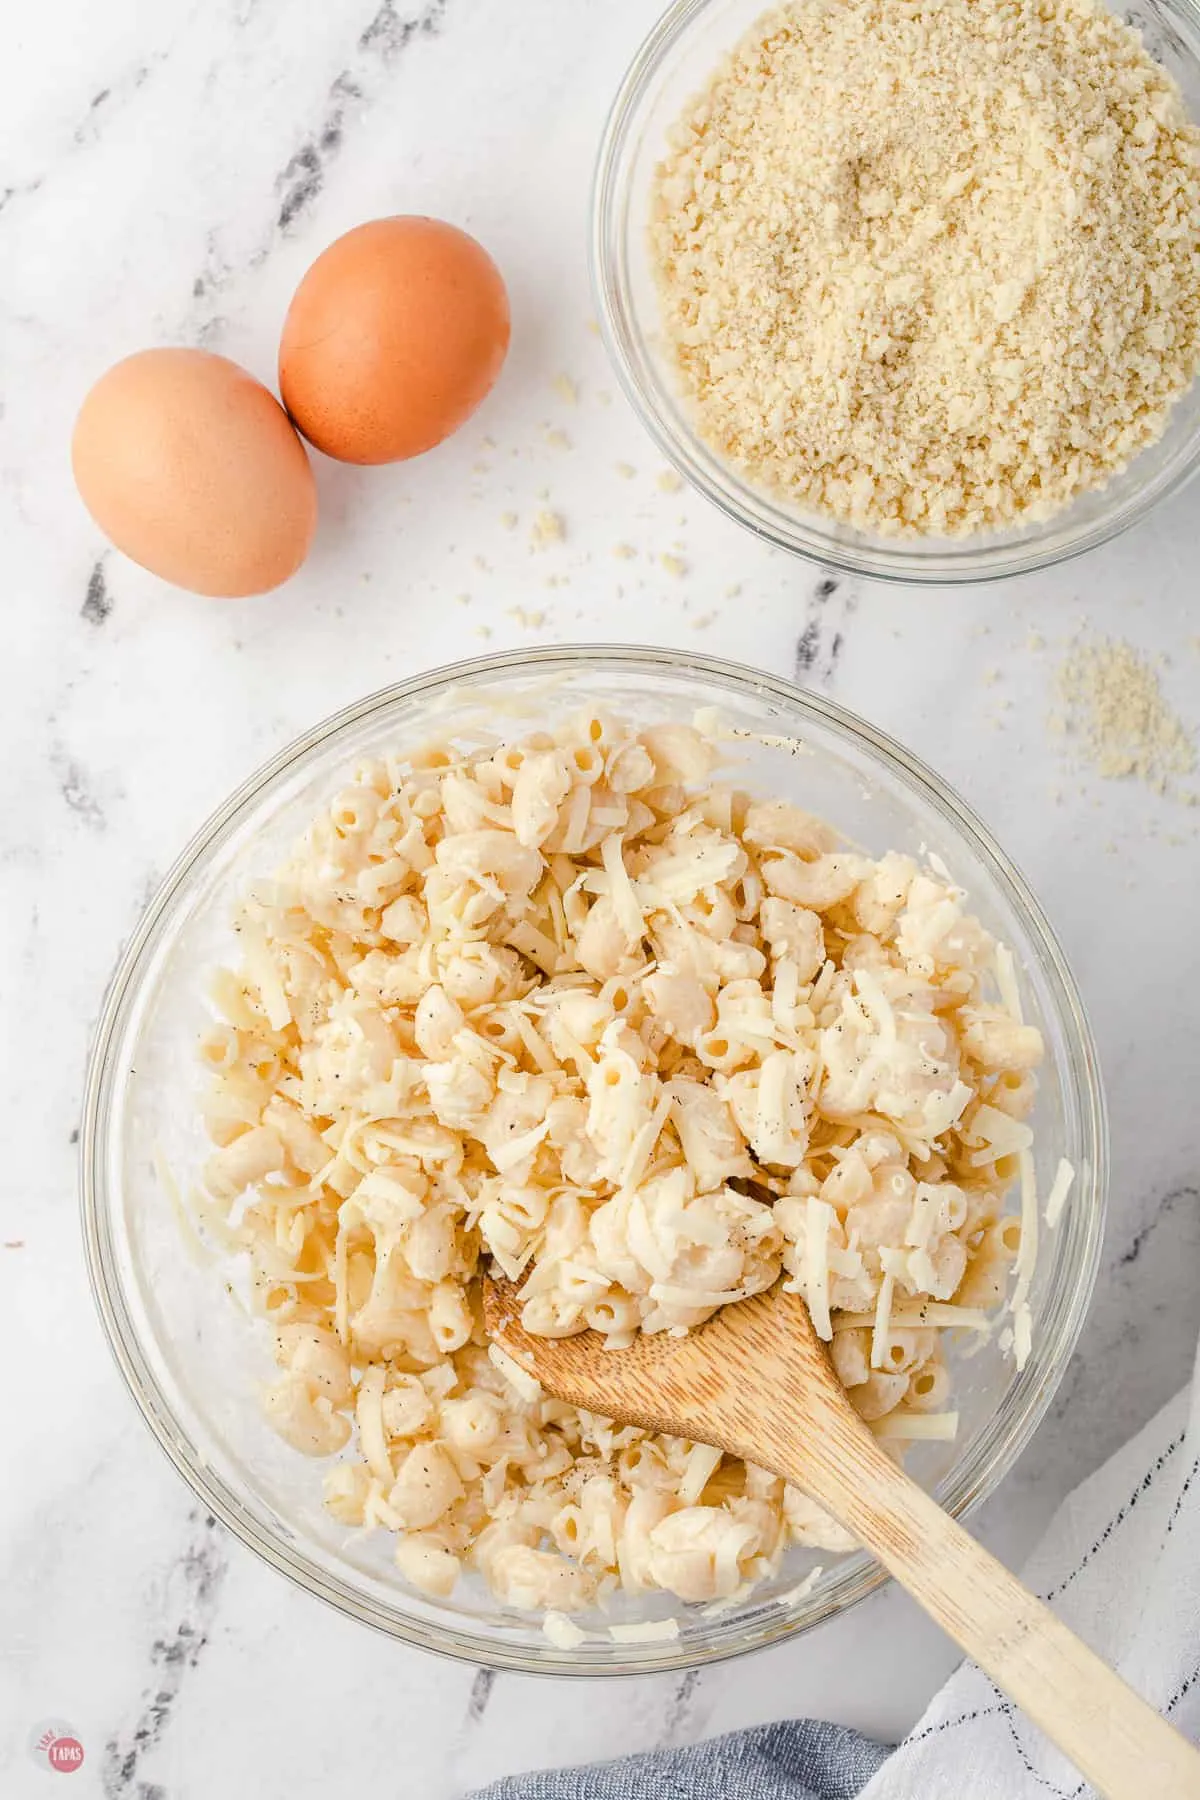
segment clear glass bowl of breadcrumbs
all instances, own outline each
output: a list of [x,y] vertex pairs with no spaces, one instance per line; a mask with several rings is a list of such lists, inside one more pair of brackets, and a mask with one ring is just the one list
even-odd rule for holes
[[974,1356],[951,1354],[958,1441],[914,1445],[908,1467],[958,1516],[995,1490],[1043,1417],[1078,1339],[1095,1276],[1103,1223],[1106,1165],[1104,1109],[1094,1049],[1075,986],[1053,935],[1024,880],[964,803],[902,748],[829,701],[743,667],[656,650],[556,648],[492,656],[425,674],[353,705],[293,743],[230,798],[185,849],[148,908],[113,979],[94,1042],[82,1128],[83,1212],[88,1261],[102,1319],[120,1368],[154,1435],[204,1506],[270,1565],[345,1614],[409,1643],[492,1667],[565,1674],[613,1674],[685,1668],[767,1645],[832,1617],[880,1585],[883,1573],[867,1555],[790,1550],[774,1577],[726,1607],[686,1606],[669,1594],[617,1595],[607,1612],[580,1615],[587,1641],[567,1650],[547,1641],[540,1618],[498,1601],[478,1576],[465,1575],[448,1600],[430,1600],[405,1583],[394,1563],[392,1534],[341,1526],[321,1503],[325,1462],[298,1454],[267,1425],[259,1394],[275,1372],[268,1327],[236,1301],[237,1266],[199,1229],[187,1201],[192,1180],[211,1149],[203,1121],[199,1036],[212,1019],[208,993],[214,968],[238,957],[232,910],[252,882],[275,868],[357,763],[449,735],[524,735],[596,708],[642,727],[716,708],[724,725],[747,734],[736,742],[739,785],[812,808],[867,850],[941,856],[986,928],[1014,954],[1026,1015],[1046,1039],[1034,1123],[1037,1180],[1044,1196],[1063,1156],[1075,1166],[1075,1180],[1058,1226],[1043,1231],[1031,1293],[1032,1353],[1019,1372],[994,1334]]
[[[968,537],[906,538],[869,533],[779,500],[749,481],[699,435],[665,340],[647,239],[656,167],[667,150],[668,134],[691,100],[705,89],[726,54],[766,11],[765,0],[674,0],[634,57],[612,107],[599,154],[593,203],[591,272],[601,328],[622,386],[657,446],[686,479],[727,515],[775,545],[835,569],[902,583],[970,583],[1026,573],[1077,556],[1126,530],[1192,478],[1200,467],[1200,381],[1195,382],[1171,410],[1166,432],[1102,487],[1091,490],[1043,522]],[[1150,55],[1175,77],[1192,120],[1200,121],[1200,4],[1195,0],[1142,0],[1119,15],[1139,30]]]

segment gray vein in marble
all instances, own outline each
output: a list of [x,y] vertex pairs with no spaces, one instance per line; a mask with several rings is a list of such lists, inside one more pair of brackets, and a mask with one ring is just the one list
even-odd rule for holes
[[466,1714],[466,1726],[476,1726],[482,1719],[490,1701],[495,1681],[495,1670],[481,1667],[476,1673],[469,1696]]
[[1129,1246],[1119,1257],[1116,1266],[1119,1270],[1128,1268],[1138,1260],[1151,1237],[1169,1216],[1174,1208],[1182,1202],[1187,1202],[1193,1209],[1200,1198],[1200,1188],[1192,1185],[1184,1185],[1167,1192],[1148,1221],[1134,1236]]
[[[806,602],[804,623],[796,641],[793,659],[793,679],[800,685],[828,685],[834,679],[845,644],[845,624],[857,606],[857,596],[836,576],[825,574],[816,583]],[[832,624],[830,613],[840,611],[840,623]],[[839,606],[835,608],[830,604],[841,595]]]
[[69,809],[79,817],[87,827],[102,832],[106,826],[105,814],[99,801],[91,789],[86,772],[79,763],[60,750],[53,753],[51,761],[59,786],[60,795]]
[[36,193],[42,185],[44,177],[40,175],[26,181],[6,186],[0,189],[0,214],[2,214],[12,201]]
[[[325,112],[317,129],[305,138],[277,178],[276,187],[281,196],[277,220],[278,229],[286,231],[307,211],[321,193],[328,164],[341,150],[347,111],[351,103],[365,98],[362,82],[352,69],[344,69],[330,86]],[[360,34],[356,45],[361,55],[388,67],[416,35],[435,36],[445,14],[446,0],[433,0],[412,15],[400,15],[393,0],[385,0]]]
[[662,1731],[659,1741],[660,1745],[676,1745],[690,1741],[693,1736],[693,1720],[696,1692],[703,1672],[699,1669],[691,1669],[681,1675],[665,1710]]
[[276,187],[283,194],[276,222],[282,231],[291,226],[316,199],[324,183],[326,163],[336,154],[342,143],[345,111],[349,101],[362,98],[362,88],[344,71],[331,86],[327,110],[317,133],[309,137],[293,155],[277,180]]
[[[1128,1435],[1130,1420],[1144,1420],[1159,1410],[1185,1384],[1193,1363],[1200,1322],[1200,1291],[1194,1278],[1200,1252],[1200,1187],[1182,1181],[1149,1203],[1144,1222],[1115,1254],[1108,1257],[1089,1312],[1083,1338],[1055,1397],[1047,1421],[1018,1465],[1021,1479],[1063,1494],[1114,1452]],[[1092,1422],[1085,1443],[1069,1424],[1082,1416]],[[1111,1395],[1114,1370],[1120,1370],[1121,1407],[1113,1408]]]
[[111,614],[114,602],[107,586],[103,557],[95,562],[89,578],[85,598],[80,610],[80,616],[89,623],[98,627],[103,625]]
[[436,34],[445,12],[446,0],[433,0],[414,16],[403,17],[396,12],[395,0],[383,0],[378,10],[359,38],[359,50],[380,54],[385,61],[399,54],[418,33],[431,36]]
[[173,1572],[181,1588],[176,1623],[165,1635],[155,1638],[150,1647],[150,1670],[137,1719],[128,1733],[115,1733],[105,1745],[100,1775],[104,1800],[154,1800],[164,1790],[136,1779],[142,1758],[157,1745],[169,1723],[187,1672],[196,1667],[206,1646],[227,1570],[227,1545],[215,1518],[200,1506],[190,1511],[191,1536]]
[[[71,130],[67,147],[69,155],[99,141],[107,124],[116,117],[123,102],[141,89],[151,73],[167,59],[164,52],[137,66],[129,75],[115,80],[95,93],[79,123]],[[0,215],[14,201],[38,193],[53,172],[52,168],[0,189]]]
[[80,147],[97,141],[107,123],[114,117],[122,102],[141,89],[154,69],[165,60],[165,53],[136,66],[130,73],[99,89],[94,95],[83,118],[72,134],[72,143]]

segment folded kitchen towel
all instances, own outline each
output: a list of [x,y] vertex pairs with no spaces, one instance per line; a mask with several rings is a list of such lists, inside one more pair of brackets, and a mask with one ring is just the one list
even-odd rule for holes
[[[812,1721],[784,1722],[686,1747],[573,1770],[511,1778],[486,1789],[476,1800],[850,1800],[1083,1800],[1092,1793],[1073,1767],[973,1664],[964,1663],[944,1686],[907,1739],[893,1752],[843,1728]],[[1024,1579],[1072,1628],[1193,1741],[1200,1737],[1200,1389],[1199,1379],[1069,1497],[1024,1572]]]
[[693,1800],[834,1800],[854,1800],[888,1754],[888,1750],[850,1730],[818,1721],[797,1721],[761,1726],[694,1745],[582,1768],[510,1778],[490,1787],[475,1800]]

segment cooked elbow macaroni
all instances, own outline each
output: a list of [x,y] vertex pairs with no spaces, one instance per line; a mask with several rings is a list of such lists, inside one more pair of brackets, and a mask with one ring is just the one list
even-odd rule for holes
[[248,1254],[256,1306],[272,1326],[280,1374],[264,1401],[272,1424],[298,1451],[340,1459],[326,1475],[326,1503],[340,1522],[395,1532],[398,1569],[421,1590],[444,1597],[464,1570],[478,1570],[506,1602],[564,1615],[602,1602],[611,1591],[665,1589],[687,1602],[725,1600],[774,1569],[790,1543],[845,1547],[850,1540],[811,1502],[770,1474],[702,1446],[614,1425],[546,1397],[485,1339],[479,1275],[491,1262],[520,1285],[525,1326],[549,1337],[594,1330],[617,1352],[640,1331],[681,1333],[781,1278],[804,1296],[854,1406],[889,1439],[945,1435],[949,1378],[938,1348],[943,1330],[985,1328],[1015,1265],[1023,1302],[1032,1251],[1003,1200],[1032,1142],[1027,1119],[1042,1040],[1018,1015],[1010,967],[950,883],[897,853],[872,861],[801,810],[716,784],[714,750],[696,730],[674,722],[643,731],[588,717],[564,729],[466,755],[447,748],[358,768],[279,874],[246,899],[237,922],[245,959],[213,983],[219,1018],[201,1045],[212,1079],[205,1113],[214,1142],[202,1198],[228,1243]]

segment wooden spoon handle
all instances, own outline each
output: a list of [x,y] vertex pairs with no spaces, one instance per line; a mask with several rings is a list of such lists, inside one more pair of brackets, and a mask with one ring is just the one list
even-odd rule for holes
[[805,1456],[801,1484],[869,1548],[940,1626],[1071,1759],[1106,1800],[1200,1800],[1200,1754],[880,1450],[864,1433],[854,1455],[855,1469],[827,1468],[814,1479],[815,1457]]

